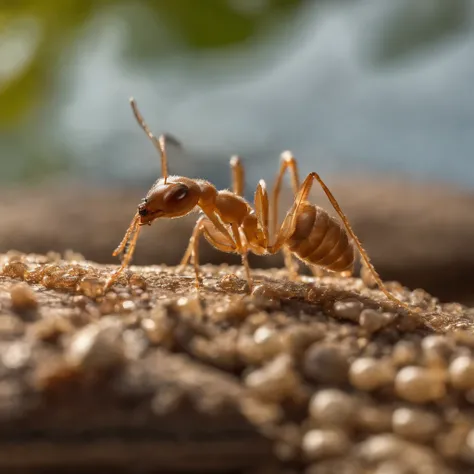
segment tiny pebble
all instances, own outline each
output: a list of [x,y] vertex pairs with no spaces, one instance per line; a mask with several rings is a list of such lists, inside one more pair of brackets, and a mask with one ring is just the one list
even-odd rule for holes
[[373,358],[366,357],[355,360],[351,365],[349,372],[349,377],[353,386],[361,390],[368,391],[376,390],[393,382],[395,374],[393,366],[387,360],[378,360]]
[[303,369],[307,378],[314,382],[332,385],[341,385],[347,382],[349,364],[345,356],[342,352],[340,348],[335,345],[315,343],[306,351],[303,362]]
[[86,369],[96,369],[98,370],[109,369],[121,364],[125,359],[124,349],[122,335],[122,330],[120,326],[108,326],[102,327],[97,324],[91,324],[86,326],[76,333],[69,345],[66,357],[69,363],[73,366],[82,367]]
[[12,309],[20,313],[22,312],[34,310],[38,307],[38,303],[35,292],[25,283],[20,283],[15,285],[11,288],[10,293]]
[[420,325],[420,321],[417,317],[410,315],[401,315],[398,319],[397,328],[398,326],[399,331],[403,332],[410,333],[414,332],[419,326]]
[[373,464],[391,460],[398,461],[402,459],[407,462],[411,469],[418,466],[423,465],[427,468],[436,461],[431,450],[408,442],[395,435],[386,433],[372,436],[360,443],[356,448],[357,455],[364,461],[368,463]]
[[335,315],[338,318],[344,319],[356,322],[359,320],[359,316],[363,308],[363,304],[357,300],[343,300],[335,302],[333,307]]
[[383,433],[391,430],[392,426],[392,422],[393,410],[388,407],[383,407],[370,404],[361,404],[356,413],[356,421],[357,425],[361,431],[365,431],[371,433]]
[[85,257],[80,253],[74,251],[70,249],[66,249],[64,253],[64,260],[68,261],[69,262],[81,262],[85,261]]
[[19,279],[23,279],[26,272],[28,268],[26,264],[20,261],[14,261],[5,264],[2,269],[2,274],[11,278]]
[[16,370],[24,368],[30,360],[32,352],[32,348],[31,345],[25,342],[18,342],[20,341],[12,343],[2,350],[1,357],[2,364],[7,368],[12,370]]
[[41,268],[39,267],[35,267],[37,268],[33,268],[26,270],[23,277],[25,281],[31,284],[35,284],[40,283],[43,277],[43,272]]
[[177,301],[176,306],[178,311],[184,316],[198,317],[202,316],[203,312],[202,306],[200,301],[198,297],[194,296],[190,297],[180,297]]
[[268,285],[262,284],[258,284],[253,288],[252,292],[252,296],[258,298],[272,300],[277,300],[279,299],[279,295],[277,291],[275,289]]
[[412,408],[404,407],[400,407],[394,411],[392,419],[393,430],[395,433],[408,439],[412,439],[416,441],[425,442],[431,439],[435,436],[441,425],[441,421],[438,416],[430,412]]
[[121,308],[124,312],[128,312],[133,311],[136,307],[135,303],[131,300],[126,300],[121,303]]
[[455,330],[452,334],[454,342],[459,345],[474,348],[474,334],[468,330]]
[[85,277],[80,280],[77,286],[77,291],[81,292],[86,296],[94,298],[103,294],[104,282],[94,277]]
[[435,366],[445,366],[450,356],[452,351],[452,347],[450,343],[446,337],[441,335],[429,335],[423,339],[421,344],[426,365]]
[[395,388],[398,395],[402,398],[413,403],[425,403],[443,398],[446,393],[445,381],[443,376],[443,372],[435,370],[414,366],[408,366],[401,369],[398,373],[395,379]]
[[298,378],[294,370],[291,358],[286,355],[281,355],[276,358],[261,368],[249,373],[245,378],[245,384],[253,391],[251,392],[263,399],[271,401],[280,401],[286,398],[295,391],[299,384]]
[[469,390],[474,388],[474,362],[471,357],[467,355],[463,355],[456,358],[452,361],[449,367],[449,376],[451,384],[455,389],[462,390]]
[[394,365],[398,367],[401,367],[415,364],[418,358],[418,349],[416,345],[413,341],[400,341],[395,344],[393,349],[391,358]]
[[11,249],[13,250],[8,250],[5,255],[7,257],[7,261],[10,262],[22,261],[26,254],[17,250]]
[[314,461],[325,458],[344,454],[350,447],[350,442],[346,434],[342,431],[325,429],[325,430],[315,429],[307,432],[302,439],[302,449],[305,456],[308,460]]
[[209,339],[201,336],[194,336],[189,343],[189,352],[201,361],[206,362],[223,369],[233,371],[237,365],[236,344],[237,333],[233,330],[230,330],[223,333],[222,332],[218,338],[213,338]]
[[364,309],[360,314],[359,320],[361,327],[370,333],[375,333],[388,324],[388,321],[384,314],[372,309]]
[[248,285],[245,279],[240,278],[233,274],[225,274],[219,281],[219,286],[224,290],[230,293],[240,293],[248,291]]
[[283,346],[288,349],[288,351],[299,359],[310,345],[323,338],[325,334],[323,329],[320,326],[316,325],[309,326],[305,324],[293,324],[283,330],[282,333],[282,338]]
[[147,287],[147,283],[145,278],[135,273],[130,276],[129,281],[130,286],[142,289],[146,289]]
[[351,423],[355,409],[355,404],[354,400],[349,394],[337,389],[326,389],[318,392],[313,396],[310,402],[309,409],[311,417],[321,426],[339,426],[343,427]]
[[281,333],[274,328],[268,325],[262,325],[252,334],[241,333],[237,339],[237,351],[244,362],[254,365],[259,365],[263,362],[271,359],[283,351],[284,345]]
[[174,332],[176,324],[177,323],[168,317],[166,312],[157,310],[155,310],[153,317],[142,319],[141,325],[150,343],[158,345],[170,349],[172,348],[175,342]]

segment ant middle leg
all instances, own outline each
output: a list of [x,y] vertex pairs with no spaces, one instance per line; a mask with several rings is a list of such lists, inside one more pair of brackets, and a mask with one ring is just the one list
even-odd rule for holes
[[290,151],[286,151],[281,154],[281,162],[280,167],[272,192],[271,204],[272,212],[272,237],[275,236],[278,225],[278,219],[279,199],[281,191],[282,183],[285,172],[289,171],[292,184],[293,196],[295,198],[300,189],[300,182],[298,169],[296,160]]
[[225,235],[216,228],[215,228],[213,224],[205,215],[201,215],[196,223],[189,241],[188,245],[179,265],[177,271],[178,273],[182,273],[191,258],[193,254],[194,237],[198,231],[198,227],[202,227],[201,232],[209,243],[218,250],[227,253],[235,253],[236,249],[235,244]]
[[198,229],[202,222],[205,218],[206,217],[203,216],[199,217],[196,223],[190,238],[189,241],[188,245],[177,269],[177,273],[182,273],[187,265],[192,255],[193,249],[193,237],[198,230]]
[[[290,151],[284,151],[281,156],[281,162],[279,171],[273,188],[271,205],[272,211],[272,238],[275,238],[278,225],[279,201],[282,183],[285,172],[289,171],[292,184],[293,195],[294,199],[300,188],[300,182],[298,169],[296,160]],[[292,254],[284,245],[282,250],[285,264],[289,273],[290,280],[298,280],[298,270],[299,264],[294,258]]]
[[242,263],[244,267],[247,281],[249,288],[250,293],[253,288],[253,282],[248,261],[248,244],[245,236],[243,230],[236,224],[232,224],[231,228],[235,243],[236,247],[236,251],[241,255]]
[[[199,239],[201,235],[204,235],[205,239],[216,249],[226,253],[242,253],[243,251],[241,243],[238,245],[219,230],[213,224],[207,217],[203,215],[197,221],[192,234],[186,251],[178,269],[178,273],[182,271],[190,259],[192,259],[196,277],[196,287],[198,290],[200,285],[199,276]],[[246,256],[242,255],[243,264],[246,270],[247,276],[249,275],[249,268]]]
[[196,223],[191,236],[189,242],[187,249],[184,255],[179,268],[178,267],[178,272],[182,271],[188,262],[190,258],[192,258],[195,274],[195,286],[198,291],[200,284],[199,273],[200,275],[199,266],[199,239],[201,235],[206,232],[205,222],[208,221],[209,222],[205,216],[201,216]]

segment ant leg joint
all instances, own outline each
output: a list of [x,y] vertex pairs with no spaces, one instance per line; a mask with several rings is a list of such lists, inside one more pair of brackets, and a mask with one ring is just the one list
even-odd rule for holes
[[294,157],[292,152],[288,150],[285,150],[281,155],[281,159],[283,162],[290,163],[295,163],[296,161]]

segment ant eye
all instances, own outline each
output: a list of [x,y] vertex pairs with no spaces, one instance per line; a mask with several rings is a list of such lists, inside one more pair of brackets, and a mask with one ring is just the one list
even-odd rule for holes
[[138,214],[141,216],[146,216],[148,214],[148,210],[143,204],[138,207]]
[[189,189],[186,185],[182,184],[180,184],[174,188],[170,194],[169,199],[173,201],[180,201],[186,197],[188,195]]

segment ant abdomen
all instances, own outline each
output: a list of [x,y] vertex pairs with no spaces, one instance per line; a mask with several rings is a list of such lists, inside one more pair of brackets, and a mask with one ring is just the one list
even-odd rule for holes
[[287,242],[288,248],[299,258],[309,264],[316,265],[335,272],[348,272],[352,271],[355,259],[355,249],[346,232],[338,220],[331,216],[323,209],[308,202],[302,204],[301,210],[296,219],[296,227],[294,232]]

